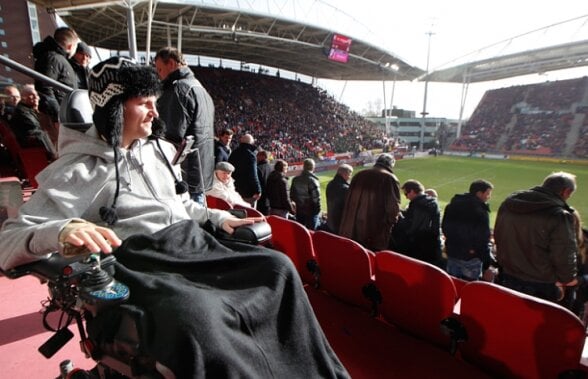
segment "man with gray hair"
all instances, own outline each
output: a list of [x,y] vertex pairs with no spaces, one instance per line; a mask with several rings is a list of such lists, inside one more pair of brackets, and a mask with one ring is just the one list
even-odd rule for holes
[[561,304],[569,308],[573,300],[574,290],[577,283],[577,248],[573,210],[566,202],[576,189],[576,180],[574,175],[564,172],[555,172],[545,178],[542,185],[530,189],[515,192],[508,197],[499,208],[494,231],[497,260],[502,269],[502,284],[509,288]]
[[338,234],[343,212],[345,205],[346,196],[349,189],[349,185],[353,171],[353,167],[347,164],[341,164],[338,168],[335,177],[328,183],[326,188],[327,208],[327,224],[329,231]]
[[320,222],[319,217],[321,209],[320,198],[320,183],[318,177],[314,175],[315,163],[313,159],[308,158],[303,161],[303,170],[298,176],[294,177],[290,191],[291,200],[296,203],[296,220],[300,223],[304,225],[310,230],[316,230]]

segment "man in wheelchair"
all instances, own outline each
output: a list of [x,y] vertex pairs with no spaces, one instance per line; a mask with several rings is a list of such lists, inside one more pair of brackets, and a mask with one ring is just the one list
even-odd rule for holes
[[151,67],[138,65],[126,58],[113,57],[95,66],[90,73],[89,94],[94,110],[93,116],[94,126],[84,133],[62,127],[59,136],[59,159],[38,175],[39,189],[21,208],[18,217],[6,221],[0,234],[0,268],[7,270],[50,257],[55,250],[67,258],[101,252],[117,260],[109,260],[114,278],[130,288],[129,297],[125,305],[89,312],[87,323],[88,334],[100,343],[113,342],[126,319],[140,319],[140,351],[156,360],[160,368],[168,368],[178,378],[231,377],[275,377],[286,378],[349,377],[346,371],[328,344],[308,302],[297,273],[286,256],[258,246],[227,242],[222,244],[202,228],[207,223],[231,235],[237,227],[254,223],[253,219],[239,219],[224,211],[206,209],[190,200],[174,157],[176,148],[160,138],[163,128],[157,121],[156,101],[159,90],[158,76]]

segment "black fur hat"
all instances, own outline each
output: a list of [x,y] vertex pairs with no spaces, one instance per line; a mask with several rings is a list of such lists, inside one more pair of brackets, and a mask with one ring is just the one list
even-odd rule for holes
[[161,85],[157,74],[153,67],[140,65],[130,58],[114,56],[102,62],[92,68],[89,75],[89,96],[94,109],[93,121],[99,133],[110,145],[114,147],[119,145],[122,133],[123,121],[123,103],[130,98],[147,96],[160,95]]

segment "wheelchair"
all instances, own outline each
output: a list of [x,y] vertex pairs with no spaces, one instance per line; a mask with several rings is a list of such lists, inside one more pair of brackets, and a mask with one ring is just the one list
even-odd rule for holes
[[[61,365],[61,378],[102,378],[128,378],[149,379],[153,378],[174,379],[175,375],[171,370],[148,355],[145,349],[148,332],[145,311],[125,302],[131,294],[128,287],[114,279],[115,256],[111,254],[85,254],[72,257],[65,257],[58,253],[53,253],[46,259],[23,265],[1,273],[12,280],[31,274],[47,284],[49,291],[49,298],[44,304],[43,324],[46,329],[54,332],[53,336],[38,349],[48,359],[75,336],[68,327],[75,322],[80,336],[80,347],[85,356],[97,362],[96,367],[90,371],[74,370],[70,361],[64,361]],[[60,121],[63,126],[84,132],[92,125],[92,110],[86,90],[74,90],[65,98],[60,110]],[[271,240],[271,229],[267,221],[239,227],[230,235],[215,227],[210,222],[202,227],[220,240],[257,245],[267,245]],[[52,313],[61,313],[57,326],[50,325],[48,319]],[[233,215],[242,218],[247,216],[244,211],[232,210]]]
[[[54,252],[49,258],[14,268],[3,273],[7,278],[16,279],[26,275],[33,275],[48,285],[49,299],[44,303],[43,324],[46,329],[54,332],[53,336],[37,350],[48,359],[75,336],[69,328],[74,321],[80,336],[80,348],[85,355],[98,363],[92,371],[74,370],[69,361],[61,362],[61,378],[142,378],[157,378],[174,379],[174,375],[169,369],[148,356],[142,347],[146,332],[141,321],[142,313],[128,307],[125,303],[130,294],[128,287],[113,278],[116,259],[113,255],[87,254],[81,257],[66,257]],[[95,323],[106,309],[117,313],[118,322],[117,329],[105,334]],[[57,327],[51,326],[47,319],[55,312],[61,313]]]

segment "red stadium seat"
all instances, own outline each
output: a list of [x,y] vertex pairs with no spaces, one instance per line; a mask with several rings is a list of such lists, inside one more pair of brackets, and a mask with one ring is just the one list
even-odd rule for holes
[[14,134],[8,125],[4,122],[0,120],[0,138],[7,148],[23,179],[27,180],[32,187],[36,188],[38,185],[34,177],[49,164],[47,153],[43,147],[36,147],[22,148],[19,144]]
[[453,309],[457,299],[456,289],[451,278],[446,272],[435,266],[391,251],[377,252],[375,258],[375,271],[376,285],[382,296],[380,311],[385,320],[412,334],[444,347],[449,347],[449,337],[441,332],[440,322],[453,314]]
[[312,237],[314,248],[320,264],[321,273],[320,278],[320,286],[330,294],[343,301],[374,312],[377,301],[373,290],[375,289],[372,265],[373,253],[366,249],[358,243],[348,238],[322,231],[315,231]]
[[315,286],[318,280],[318,263],[314,251],[312,238],[308,230],[302,225],[296,222],[274,215],[267,216],[267,221],[270,225],[272,229],[272,244],[275,249],[284,253],[291,259],[300,275],[303,282]]
[[243,206],[238,204],[234,204],[234,209],[242,209],[246,211],[247,218],[248,217],[260,217],[265,218],[265,215],[264,215],[256,209],[249,207]]
[[233,208],[226,200],[215,197],[208,195],[206,195],[206,203],[209,208],[224,210],[228,210]]
[[467,340],[458,347],[463,358],[500,377],[533,378],[557,378],[563,371],[578,370],[585,339],[585,326],[574,314],[557,304],[533,297],[488,282],[472,282],[463,287],[461,294],[461,309],[459,318],[467,333]]

